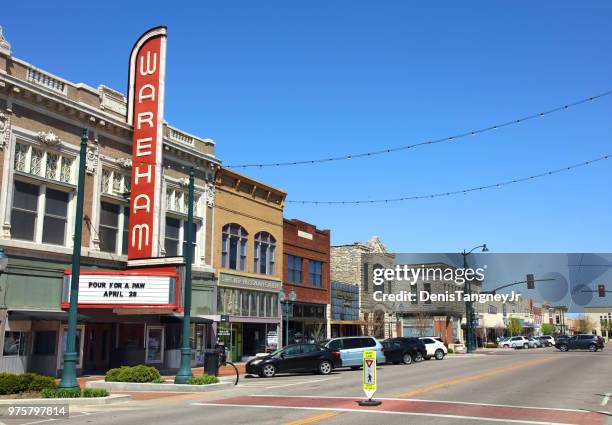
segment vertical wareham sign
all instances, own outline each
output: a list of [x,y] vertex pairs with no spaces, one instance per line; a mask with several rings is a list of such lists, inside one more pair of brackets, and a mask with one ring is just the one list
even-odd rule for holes
[[159,256],[158,239],[160,224],[159,206],[161,202],[161,178],[164,92],[166,41],[166,27],[156,27],[143,34],[134,45],[130,56],[129,67],[128,110],[127,114],[128,124],[133,125],[132,165],[128,246],[128,259],[141,259]]

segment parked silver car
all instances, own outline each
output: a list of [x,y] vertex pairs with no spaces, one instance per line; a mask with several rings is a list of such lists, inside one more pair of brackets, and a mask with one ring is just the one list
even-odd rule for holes
[[515,336],[508,339],[507,339],[500,343],[500,348],[514,348],[518,349],[520,348],[524,348],[526,349],[530,347],[530,344],[529,339],[524,336]]

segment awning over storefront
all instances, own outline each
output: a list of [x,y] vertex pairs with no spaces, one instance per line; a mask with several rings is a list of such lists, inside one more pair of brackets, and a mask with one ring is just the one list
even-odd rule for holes
[[[8,316],[10,320],[42,320],[65,321],[68,319],[68,312],[60,310],[38,310],[34,309],[30,310],[8,310]],[[88,316],[81,314],[77,314],[77,321],[87,320]]]
[[[182,322],[183,318],[183,315],[175,314],[160,316],[160,323],[175,323]],[[190,323],[205,324],[212,324],[213,320],[205,317],[197,316],[192,315],[191,318]]]
[[370,323],[369,322],[361,320],[353,320],[355,321],[347,320],[332,320],[329,322],[333,325],[367,325]]

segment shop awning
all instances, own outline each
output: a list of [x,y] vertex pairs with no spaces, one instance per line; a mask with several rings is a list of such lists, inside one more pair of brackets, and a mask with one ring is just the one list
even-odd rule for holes
[[367,325],[370,323],[369,322],[361,320],[356,320],[352,321],[348,320],[332,320],[329,322],[333,325]]
[[[175,314],[160,316],[160,323],[178,323],[183,321],[183,315]],[[214,322],[212,320],[204,317],[196,316],[192,315],[191,318],[190,323],[203,324],[210,324]]]
[[[68,312],[61,310],[38,310],[34,309],[28,310],[24,310],[19,309],[17,310],[8,310],[8,316],[10,320],[43,320],[64,321],[68,321]],[[77,320],[80,321],[88,319],[88,316],[81,314],[77,314]]]

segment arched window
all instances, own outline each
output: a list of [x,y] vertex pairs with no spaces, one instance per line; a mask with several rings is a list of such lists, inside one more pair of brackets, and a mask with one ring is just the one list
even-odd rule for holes
[[270,275],[274,274],[275,268],[275,245],[276,241],[274,237],[267,232],[260,232],[255,235],[254,248],[254,272],[257,273]]
[[222,267],[242,271],[246,271],[247,244],[248,240],[248,233],[243,227],[234,223],[224,225],[222,232]]

